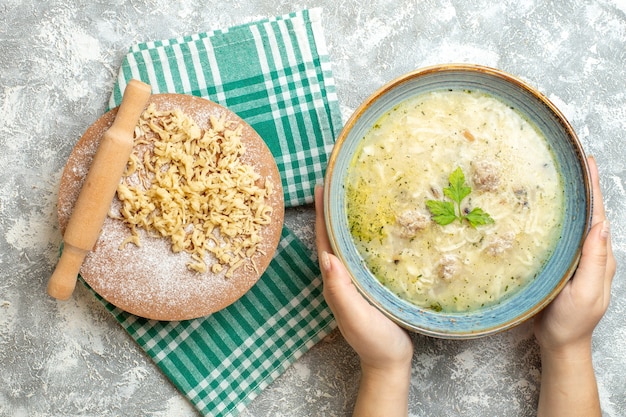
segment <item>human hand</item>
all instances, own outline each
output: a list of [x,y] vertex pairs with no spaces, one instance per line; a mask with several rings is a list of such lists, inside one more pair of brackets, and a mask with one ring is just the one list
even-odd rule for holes
[[345,339],[356,352],[361,360],[362,375],[354,416],[369,415],[367,416],[383,415],[388,417],[408,415],[408,393],[413,345],[408,333],[390,320],[364,299],[353,284],[346,268],[338,258],[333,255],[327,233],[323,210],[323,188],[318,186],[315,191],[316,225],[316,240],[319,259],[324,285],[323,293],[326,301],[333,312],[339,328]]
[[402,329],[364,299],[353,284],[346,268],[337,257],[333,255],[326,229],[323,211],[323,188],[319,187],[315,189],[316,212],[316,240],[324,284],[324,297],[334,314],[340,330],[348,342],[366,365],[377,368],[384,368],[396,365],[404,365],[411,360],[413,351],[412,342],[406,331]]
[[542,375],[537,415],[555,417],[601,417],[601,409],[592,360],[591,343],[593,331],[607,310],[610,298],[611,286],[616,267],[609,235],[609,224],[605,216],[597,166],[593,158],[588,158],[593,188],[593,203],[592,227],[583,245],[581,258],[576,272],[557,297],[535,318],[535,335],[541,349]]
[[589,349],[593,331],[609,306],[612,280],[616,269],[616,263],[612,251],[609,233],[609,224],[606,218],[599,181],[598,169],[594,158],[588,158],[593,188],[593,204],[592,227],[584,243],[579,265],[574,275],[561,292],[535,319],[535,336],[542,350],[565,353],[569,350]]

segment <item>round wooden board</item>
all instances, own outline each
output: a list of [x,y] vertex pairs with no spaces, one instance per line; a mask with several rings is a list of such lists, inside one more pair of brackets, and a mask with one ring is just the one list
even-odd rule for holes
[[[272,222],[261,230],[262,241],[257,252],[248,263],[253,262],[257,267],[239,267],[231,278],[225,278],[224,273],[214,274],[209,271],[201,274],[188,269],[187,264],[192,258],[185,252],[173,253],[168,240],[150,236],[141,229],[141,248],[129,243],[120,251],[119,245],[131,232],[121,221],[107,217],[95,248],[87,257],[81,268],[81,275],[91,288],[108,301],[122,310],[148,319],[174,321],[202,317],[223,309],[240,298],[256,283],[271,261],[280,239],[284,217],[284,204],[281,180],[274,158],[262,139],[252,128],[233,112],[208,100],[188,95],[172,94],[154,94],[150,100],[158,111],[178,108],[188,115],[203,129],[210,127],[209,114],[218,118],[225,114],[226,120],[239,123],[244,127],[242,140],[247,152],[241,157],[243,162],[253,166],[263,182],[267,178],[274,186],[269,203],[272,208]],[[114,120],[118,109],[113,109],[105,114],[88,129],[74,148],[65,167],[60,184],[58,207],[58,214],[61,231],[64,231],[98,145],[104,133]],[[115,197],[112,207],[121,203]]]

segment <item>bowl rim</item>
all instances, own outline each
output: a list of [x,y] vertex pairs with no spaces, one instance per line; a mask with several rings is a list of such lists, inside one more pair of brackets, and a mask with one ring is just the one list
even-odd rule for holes
[[[335,165],[342,146],[358,120],[368,108],[383,95],[410,81],[433,73],[448,72],[476,72],[501,79],[523,90],[536,98],[544,104],[565,130],[575,151],[579,156],[580,166],[582,174],[584,193],[586,199],[583,232],[575,250],[575,254],[558,283],[542,300],[527,310],[508,321],[474,331],[439,331],[422,327],[407,322],[388,311],[371,295],[367,292],[348,266],[346,268],[353,284],[365,299],[383,314],[403,328],[429,336],[448,339],[471,339],[499,333],[517,326],[533,317],[547,306],[563,289],[576,270],[582,253],[582,246],[592,224],[593,200],[591,177],[584,148],[573,128],[563,113],[543,93],[520,78],[497,68],[471,63],[447,63],[422,67],[403,74],[382,85],[363,101],[348,119],[339,134],[329,157],[324,180],[324,197],[323,214],[329,239],[333,252],[345,265],[346,261],[341,252],[334,232],[331,227],[332,223],[329,206],[332,196],[331,180]],[[417,306],[418,310],[426,310]]]

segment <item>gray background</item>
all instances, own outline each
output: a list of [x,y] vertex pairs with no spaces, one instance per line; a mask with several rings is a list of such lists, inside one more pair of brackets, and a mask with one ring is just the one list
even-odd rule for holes
[[[123,56],[131,44],[222,28],[309,7],[323,6],[323,25],[330,53],[344,121],[363,99],[384,83],[401,74],[425,65],[449,62],[473,62],[497,67],[519,76],[540,89],[567,115],[588,152],[598,158],[608,214],[612,222],[614,250],[619,263],[610,309],[594,334],[593,353],[604,416],[626,416],[626,347],[624,263],[625,251],[625,170],[624,129],[626,125],[626,4],[624,0],[582,1],[391,0],[259,1],[251,0],[208,2],[193,0],[40,1],[2,0],[0,6],[0,230],[0,416],[100,415],[196,416],[194,410],[93,297],[80,285],[70,301],[58,302],[46,296],[46,283],[55,265],[61,236],[56,224],[55,206],[59,180],[66,158],[84,130],[103,113]],[[539,388],[540,364],[530,322],[503,334],[472,341],[445,341],[416,336],[410,400],[410,416],[534,416]],[[254,401],[242,416],[341,416],[349,414],[358,384],[358,360],[336,331],[300,359]],[[311,207],[290,210],[286,220],[313,249],[313,219]]]

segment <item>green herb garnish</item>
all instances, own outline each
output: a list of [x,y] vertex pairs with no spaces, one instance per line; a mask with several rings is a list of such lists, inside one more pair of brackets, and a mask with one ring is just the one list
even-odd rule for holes
[[443,308],[440,303],[436,302],[429,306],[429,310],[430,309],[436,312],[440,312],[444,309]]
[[449,176],[449,186],[443,189],[444,195],[453,201],[449,201],[429,200],[425,203],[433,216],[433,220],[441,225],[448,225],[458,218],[461,223],[465,220],[474,228],[480,225],[490,224],[494,222],[490,215],[480,208],[475,208],[466,213],[462,210],[461,205],[462,201],[471,193],[471,188],[465,183],[465,176],[460,167],[457,167],[455,171]]

